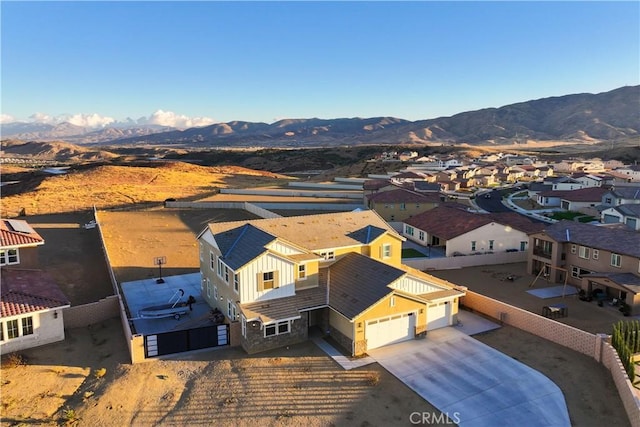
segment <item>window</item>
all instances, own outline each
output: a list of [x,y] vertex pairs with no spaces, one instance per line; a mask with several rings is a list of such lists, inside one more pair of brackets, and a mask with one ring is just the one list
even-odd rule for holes
[[204,248],[202,242],[199,242],[199,253],[200,261],[203,261],[204,259]]
[[572,244],[571,247],[571,253],[574,254],[576,253],[576,250],[577,248],[575,244]]
[[29,317],[22,318],[22,334],[23,336],[28,335],[30,335],[34,333],[33,324],[33,319],[30,315]]
[[215,271],[215,254],[212,252],[210,252],[210,269],[213,271]]
[[335,259],[335,255],[333,251],[329,251],[327,252],[323,252],[319,255],[323,257],[324,257],[325,260],[333,260]]
[[273,289],[274,287],[274,272],[267,272],[263,273],[263,289]]
[[218,257],[217,260],[217,275],[222,278],[223,270],[223,264],[220,257]]
[[384,244],[382,247],[382,257],[385,258],[390,258],[392,253],[392,249],[391,244]]
[[400,210],[406,210],[406,204],[404,203],[400,203]]
[[494,240],[489,240],[489,250],[493,250],[494,248]]
[[0,265],[8,265],[19,264],[19,259],[18,250],[16,249],[10,249],[8,250],[4,250],[0,251]]
[[595,249],[593,251],[593,255],[592,255],[594,260],[597,260],[599,257],[599,250]]
[[419,231],[419,240],[423,241],[425,240],[425,236],[424,231]]
[[306,266],[305,264],[302,264],[298,265],[298,279],[301,280],[305,280],[306,278]]
[[237,293],[239,290],[239,274],[235,273],[237,274],[234,274],[234,289]]
[[414,236],[414,228],[410,226],[406,225],[405,228],[405,233],[410,236]]
[[217,285],[214,285],[213,288],[213,296],[216,301],[218,298],[218,290]]
[[4,341],[4,323],[2,322],[0,322],[0,341]]
[[7,338],[10,339],[17,338],[19,335],[18,324],[18,320],[17,319],[13,320],[7,321]]
[[243,314],[241,317],[241,331],[242,337],[246,338],[247,336],[247,321]]
[[237,316],[236,307],[234,303],[230,300],[228,300],[227,303],[227,312],[228,316],[231,321],[235,321]]
[[520,244],[520,251],[525,251],[526,249],[527,243],[529,243],[525,241],[521,241]]
[[590,257],[590,248],[584,247],[585,246],[580,246],[579,249],[579,257],[585,259],[589,259]]
[[606,197],[605,200],[605,204],[611,204],[612,202],[612,198],[610,197]]
[[621,267],[621,255],[613,253],[611,255],[611,266],[617,267]]
[[224,278],[226,283],[229,283],[229,268],[226,266],[224,266]]
[[395,305],[395,296],[391,296],[390,299],[389,305],[390,307],[394,307]]
[[471,250],[474,251],[476,250],[476,241],[472,241],[471,244]]
[[591,271],[587,270],[577,267],[573,266],[571,270],[571,276],[575,278],[582,278],[583,275],[586,275],[591,273]]
[[276,323],[265,325],[264,336],[268,337],[288,333],[290,332],[290,322],[292,321],[286,320],[288,321],[283,321]]
[[207,297],[210,298],[211,298],[211,283],[209,278],[207,278],[206,281],[207,293]]

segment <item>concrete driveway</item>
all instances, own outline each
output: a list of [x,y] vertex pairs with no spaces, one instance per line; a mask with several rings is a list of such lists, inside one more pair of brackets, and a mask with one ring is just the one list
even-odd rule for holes
[[510,425],[522,427],[527,426],[570,426],[570,421],[564,397],[558,386],[541,373],[470,337],[453,327],[448,327],[429,332],[426,339],[409,341],[368,351],[369,355],[387,370],[462,427]]

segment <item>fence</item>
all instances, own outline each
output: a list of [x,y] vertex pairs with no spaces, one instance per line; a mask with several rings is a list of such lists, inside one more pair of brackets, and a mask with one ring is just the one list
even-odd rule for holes
[[64,319],[64,327],[67,329],[82,327],[101,322],[118,316],[119,312],[119,298],[116,294],[100,300],[96,302],[66,308],[63,315]]
[[237,202],[196,202],[170,201],[165,203],[166,208],[183,208],[206,209],[242,209],[254,214],[262,218],[277,218],[281,216],[268,209],[285,210],[302,210],[325,211],[348,211],[365,208],[362,204],[337,203],[333,204],[321,203],[259,203]]
[[628,417],[633,427],[640,427],[640,394],[634,389],[614,348],[606,342],[607,335],[595,335],[544,317],[473,292],[467,290],[461,302],[466,307],[499,320],[503,323],[531,333],[591,357],[605,366],[610,371]]
[[520,251],[518,252],[505,252],[489,254],[461,256],[455,257],[427,258],[411,258],[402,260],[403,263],[419,270],[423,270],[438,269],[436,270],[470,267],[474,266],[503,264],[523,262],[527,261],[527,251]]
[[251,195],[274,196],[292,197],[311,198],[322,198],[345,199],[356,199],[358,200],[363,198],[362,191],[354,192],[347,192],[327,191],[323,192],[319,191],[289,190],[283,190],[273,189],[269,190],[261,189],[221,189],[219,193],[224,194]]

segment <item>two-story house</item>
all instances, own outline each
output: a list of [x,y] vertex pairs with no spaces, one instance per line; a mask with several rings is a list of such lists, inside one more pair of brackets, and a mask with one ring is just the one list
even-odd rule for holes
[[623,205],[636,204],[640,204],[640,186],[619,186],[608,189],[602,196],[601,201],[602,207],[613,207]]
[[601,222],[606,224],[617,223],[623,223],[633,230],[640,231],[640,204],[625,204],[617,206],[603,209],[601,213]]
[[211,307],[220,309],[231,322],[239,322],[241,326],[241,344],[248,354],[302,342],[307,339],[311,327],[329,334],[352,355],[361,355],[370,349],[424,335],[429,330],[454,324],[459,298],[464,295],[464,289],[403,265],[401,259],[402,237],[374,211],[340,213],[219,223],[211,223],[198,235],[202,281],[202,295]]
[[629,304],[635,313],[640,312],[640,241],[640,233],[623,226],[599,226],[564,220],[548,226],[541,233],[535,233],[530,236],[530,249],[528,259],[528,273],[537,275],[542,271],[552,282],[566,282],[591,293],[596,289],[601,289],[612,298],[616,298]]
[[392,222],[401,221],[438,206],[443,203],[441,196],[437,193],[433,192],[421,193],[402,188],[397,188],[392,190],[379,192],[367,196],[367,207],[377,212],[386,221]]
[[44,244],[44,239],[24,220],[0,219],[0,273],[2,277],[2,286],[0,292],[0,350],[3,354],[64,340],[63,310],[70,306],[68,300],[52,278],[45,272],[38,269],[38,247]]

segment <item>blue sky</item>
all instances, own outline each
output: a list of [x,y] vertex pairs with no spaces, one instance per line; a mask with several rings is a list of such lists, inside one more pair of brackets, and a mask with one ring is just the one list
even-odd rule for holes
[[281,118],[394,116],[414,121],[545,97],[584,92],[596,93],[640,83],[640,2],[180,2],[1,2],[2,114],[5,122],[11,119],[52,121],[66,116],[96,124],[128,118],[194,124],[239,120],[272,122]]

